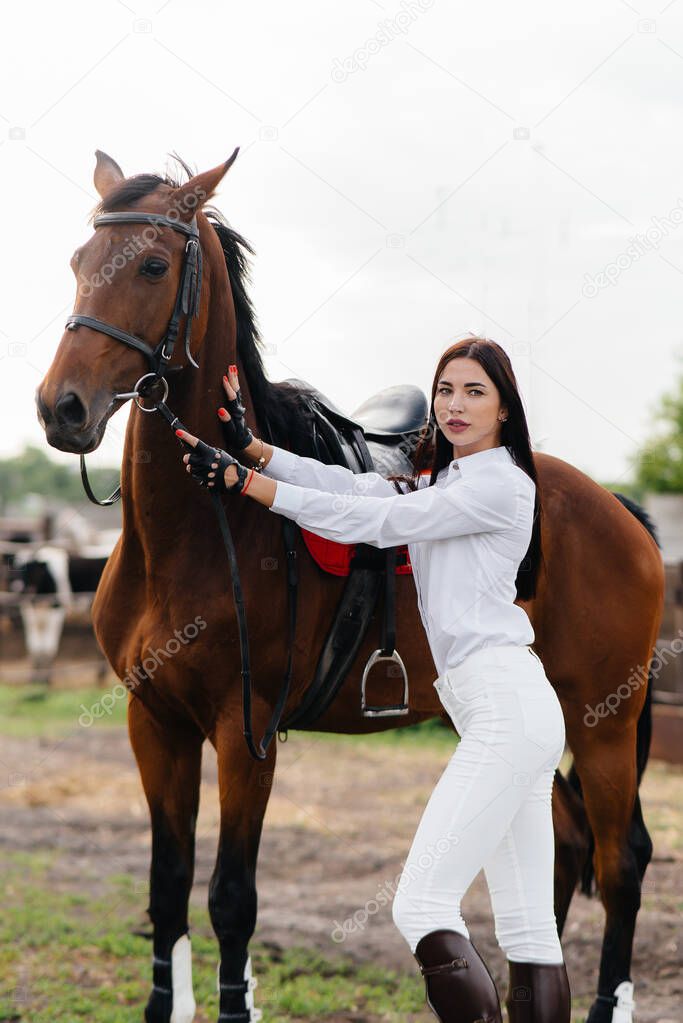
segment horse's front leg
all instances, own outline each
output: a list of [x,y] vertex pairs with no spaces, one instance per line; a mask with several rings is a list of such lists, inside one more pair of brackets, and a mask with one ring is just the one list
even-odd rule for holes
[[[239,1023],[253,1023],[260,1018],[260,1012],[252,1010],[254,981],[250,986],[251,964],[248,953],[248,944],[256,926],[257,898],[255,882],[256,863],[263,819],[271,789],[276,760],[276,739],[272,741],[265,761],[256,761],[250,754],[238,723],[240,711],[236,711],[219,726],[216,736],[221,815],[217,860],[209,887],[209,910],[220,949],[219,983],[220,987],[220,1021],[229,1020]],[[256,699],[254,705],[254,730],[258,734],[259,723],[269,716],[269,708]]]
[[193,1023],[195,1010],[192,982],[190,943],[188,935],[188,904],[194,869],[195,828],[198,808],[203,736],[191,724],[159,723],[137,697],[131,697],[128,711],[129,733],[150,811],[152,827],[152,848],[149,913],[153,926],[153,987],[145,1012],[146,1023]]

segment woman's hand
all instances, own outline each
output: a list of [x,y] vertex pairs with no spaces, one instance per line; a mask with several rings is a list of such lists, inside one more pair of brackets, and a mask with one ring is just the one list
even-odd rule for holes
[[183,442],[194,449],[191,453],[182,456],[187,470],[200,485],[212,488],[214,492],[223,493],[230,491],[239,493],[250,471],[224,450],[209,445],[182,429],[177,429],[176,434]]
[[220,408],[217,412],[222,424],[224,440],[227,446],[238,451],[244,451],[254,440],[253,433],[246,424],[244,418],[246,409],[242,402],[236,365],[231,365],[228,370],[229,376],[223,376],[223,386],[226,393],[226,408]]

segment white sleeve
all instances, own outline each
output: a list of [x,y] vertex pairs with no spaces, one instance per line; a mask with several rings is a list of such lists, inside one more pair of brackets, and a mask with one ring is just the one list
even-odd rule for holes
[[526,520],[530,502],[533,509],[533,493],[515,474],[503,473],[481,473],[459,478],[442,487],[426,486],[412,492],[385,497],[332,494],[279,481],[271,510],[292,519],[305,528],[325,538],[344,543],[364,543],[381,548],[419,541],[445,539],[454,535],[504,530]]
[[311,488],[329,493],[367,495],[386,497],[398,494],[394,485],[376,472],[356,473],[343,466],[326,464],[316,459],[299,455],[280,447],[274,446],[273,454],[267,465],[263,468],[262,475],[302,487]]

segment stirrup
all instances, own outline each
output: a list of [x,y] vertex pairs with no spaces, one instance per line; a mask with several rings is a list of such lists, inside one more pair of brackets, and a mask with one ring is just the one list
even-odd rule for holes
[[[381,649],[377,649],[372,653],[367,662],[363,673],[361,687],[361,710],[363,716],[377,717],[403,715],[409,713],[409,707],[408,703],[409,695],[408,677],[404,663],[397,650],[393,650],[390,655],[383,654]],[[380,661],[391,661],[399,665],[403,679],[403,703],[385,707],[371,706],[366,703],[366,682],[370,671],[374,664]]]

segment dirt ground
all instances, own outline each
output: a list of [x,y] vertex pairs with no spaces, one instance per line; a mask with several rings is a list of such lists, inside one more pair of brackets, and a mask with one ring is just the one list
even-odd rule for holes
[[[276,778],[264,826],[258,869],[259,913],[256,938],[275,946],[305,945],[331,958],[342,956],[415,972],[415,962],[391,918],[391,895],[426,800],[448,758],[449,749],[408,745],[332,743],[292,732],[287,743],[279,743]],[[139,880],[141,922],[145,915],[150,837],[146,807],[125,729],[77,729],[58,742],[35,738],[0,738],[0,816],[0,851],[59,849],[55,884],[97,891],[103,874],[128,874]],[[679,1023],[683,1018],[683,769],[651,760],[642,789],[644,813],[655,843],[655,855],[647,873],[637,929],[633,966],[638,1023]],[[598,900],[575,895],[562,939],[578,1019],[583,1019],[596,984],[604,912]],[[207,744],[198,835],[196,883],[193,900],[205,901],[216,848],[218,804],[214,753]],[[473,938],[504,990],[505,961],[495,941],[488,891],[481,873],[463,901],[463,913]],[[355,930],[340,940],[339,924],[356,914]]]

